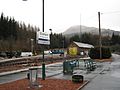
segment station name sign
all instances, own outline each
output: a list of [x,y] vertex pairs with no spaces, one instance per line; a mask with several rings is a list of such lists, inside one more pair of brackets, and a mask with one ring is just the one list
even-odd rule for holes
[[50,45],[50,35],[48,33],[39,31],[37,33],[37,38],[38,44],[49,45]]

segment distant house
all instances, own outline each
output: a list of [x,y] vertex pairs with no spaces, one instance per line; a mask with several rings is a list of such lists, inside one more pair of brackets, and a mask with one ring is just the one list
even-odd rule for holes
[[74,42],[74,41],[69,45],[68,50],[68,54],[71,55],[77,55],[84,56],[88,56],[88,53],[91,48],[94,48],[94,46],[92,45],[79,42]]

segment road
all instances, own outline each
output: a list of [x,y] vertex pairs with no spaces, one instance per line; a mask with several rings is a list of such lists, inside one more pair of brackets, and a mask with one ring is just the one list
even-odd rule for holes
[[113,54],[113,62],[109,63],[104,63],[104,68],[102,72],[100,73],[90,81],[91,82],[87,84],[82,90],[120,90],[120,55]]

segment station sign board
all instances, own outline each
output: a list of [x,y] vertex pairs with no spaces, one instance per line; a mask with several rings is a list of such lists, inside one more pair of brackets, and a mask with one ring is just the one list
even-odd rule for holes
[[38,44],[49,45],[50,45],[50,35],[48,33],[39,31],[37,33],[37,40]]

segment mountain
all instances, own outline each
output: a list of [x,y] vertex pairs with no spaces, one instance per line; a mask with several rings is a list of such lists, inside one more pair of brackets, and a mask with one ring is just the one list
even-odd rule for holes
[[[80,25],[82,26],[79,25],[75,25],[77,26],[73,26],[69,28],[64,32],[62,33],[63,35],[72,36],[76,34],[85,33],[85,32],[88,33],[95,34],[99,34],[99,29],[94,27],[90,27],[84,26]],[[118,35],[119,34],[120,36],[120,31],[116,31],[108,29],[101,29],[101,33],[103,36],[107,35],[111,36],[113,33],[114,31],[114,34]],[[80,29],[81,29],[81,30],[80,31]]]

